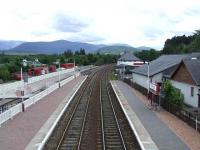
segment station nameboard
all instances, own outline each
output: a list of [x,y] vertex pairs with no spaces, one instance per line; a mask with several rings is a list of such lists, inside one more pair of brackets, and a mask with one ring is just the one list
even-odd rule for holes
[[158,95],[159,89],[160,89],[158,84],[154,82],[150,82],[150,86],[149,84],[150,88],[150,89],[154,94]]

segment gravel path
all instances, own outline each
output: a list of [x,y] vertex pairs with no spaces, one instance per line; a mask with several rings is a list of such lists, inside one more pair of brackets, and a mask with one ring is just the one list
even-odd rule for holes
[[[161,120],[179,137],[191,150],[200,150],[200,134],[195,130],[184,122],[178,118],[174,115],[168,112],[161,108],[159,111],[154,111],[154,112],[157,116]],[[138,91],[133,88],[132,89],[133,93],[147,106],[149,105],[149,102],[146,96],[142,94]]]
[[53,112],[54,112],[61,102],[73,88],[75,85],[80,83],[83,79],[83,77],[79,77],[75,79],[77,80],[73,80],[68,83],[59,89],[53,92],[45,97],[37,103],[28,108],[24,113],[20,113],[16,116],[15,116],[13,120],[10,120],[0,127],[0,149],[3,150],[23,150],[46,121]]

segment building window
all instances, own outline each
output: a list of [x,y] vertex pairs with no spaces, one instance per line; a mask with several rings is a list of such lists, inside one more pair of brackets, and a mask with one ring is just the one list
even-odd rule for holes
[[191,87],[191,95],[193,98],[194,94],[194,87]]

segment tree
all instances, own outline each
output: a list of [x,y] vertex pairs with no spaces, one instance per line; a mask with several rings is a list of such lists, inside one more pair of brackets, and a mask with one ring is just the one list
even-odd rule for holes
[[97,56],[96,58],[94,54],[90,54],[89,52],[88,57],[89,64],[90,63],[92,64],[96,62],[97,58]]
[[180,92],[181,91],[172,86],[171,82],[168,80],[167,79],[164,83],[164,89],[165,99],[167,103],[173,104],[177,106],[181,106],[182,108],[183,102],[183,94]]
[[85,55],[85,49],[84,48],[80,48],[80,55]]
[[61,56],[60,59],[60,63],[65,63],[65,59],[64,56]]
[[0,80],[1,78],[4,82],[5,81],[9,80],[11,75],[10,76],[10,72],[9,72],[7,67],[5,66],[1,66],[0,69],[1,70],[0,73]]
[[170,39],[167,39],[165,42],[164,49],[163,47],[162,53],[165,54],[172,54],[187,53],[196,52],[200,52],[200,30],[196,30],[194,34],[189,36],[184,36],[186,35],[180,36],[175,36]]
[[200,30],[195,30],[194,36],[200,36]]
[[160,51],[157,51],[153,49],[149,50],[144,50],[137,52],[135,52],[135,56],[136,56],[142,60],[144,61],[148,61],[148,62],[153,60],[159,57],[161,53]]
[[66,51],[64,51],[64,56],[67,58],[73,56],[73,52],[69,49]]
[[75,55],[80,55],[79,51],[77,49],[75,52]]

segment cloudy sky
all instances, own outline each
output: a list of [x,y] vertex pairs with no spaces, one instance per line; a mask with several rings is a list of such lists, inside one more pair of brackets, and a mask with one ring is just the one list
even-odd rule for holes
[[159,49],[162,48],[166,39],[176,35],[191,35],[195,30],[200,29],[200,0],[0,0],[0,40],[12,40],[35,41],[49,41],[62,39],[74,41],[78,41],[99,44],[125,43],[136,47],[144,45]]

